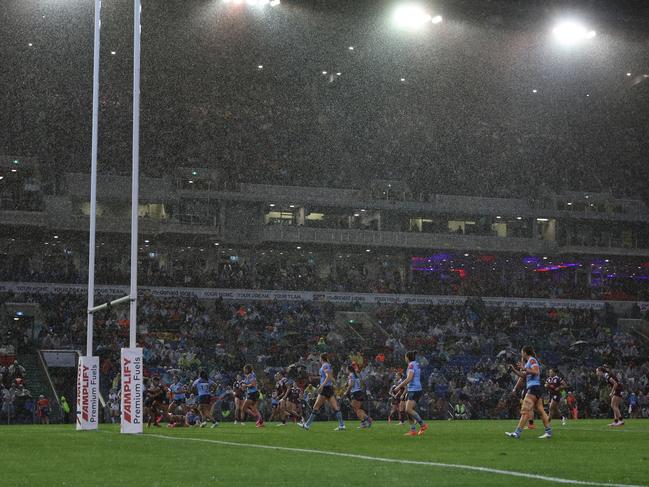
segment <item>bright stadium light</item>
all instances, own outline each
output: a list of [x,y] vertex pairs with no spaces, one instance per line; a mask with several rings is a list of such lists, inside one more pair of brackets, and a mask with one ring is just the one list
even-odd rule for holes
[[596,31],[587,29],[582,23],[574,21],[563,21],[554,28],[552,32],[558,42],[564,45],[573,45],[578,44],[586,40],[594,38],[596,35]]
[[422,6],[414,4],[408,4],[397,7],[394,12],[394,22],[396,26],[403,29],[414,30],[422,28],[425,24],[430,23],[436,24],[442,22],[442,17],[438,15],[432,17]]

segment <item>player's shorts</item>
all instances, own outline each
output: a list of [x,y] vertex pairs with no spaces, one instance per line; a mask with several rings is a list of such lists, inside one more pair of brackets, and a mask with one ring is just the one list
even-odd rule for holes
[[535,385],[529,387],[525,389],[525,395],[533,395],[537,398],[542,398],[544,394],[544,392],[543,388],[539,385]]
[[323,387],[321,393],[320,391],[320,395],[328,399],[334,396],[334,390],[333,386],[328,385],[330,386],[325,386]]
[[365,393],[362,391],[355,391],[357,392],[352,392],[351,395],[352,400],[356,401],[361,402],[365,401]]
[[210,404],[211,402],[211,396],[209,395],[201,395],[199,396],[198,397],[198,404]]
[[186,398],[184,397],[182,398],[174,398],[173,401],[174,403],[179,404],[185,404],[186,402]]
[[256,392],[248,392],[246,395],[246,400],[249,401],[254,402],[258,402],[260,396],[259,391],[254,391]]
[[234,394],[235,399],[243,400],[244,398],[244,393],[242,392],[238,392]]
[[408,391],[407,398],[408,401],[413,401],[417,402],[422,397],[423,393],[424,392],[420,390],[418,391]]

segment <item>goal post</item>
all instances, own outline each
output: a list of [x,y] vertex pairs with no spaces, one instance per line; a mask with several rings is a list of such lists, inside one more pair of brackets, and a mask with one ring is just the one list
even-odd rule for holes
[[94,13],[93,81],[92,108],[91,174],[90,187],[90,214],[88,268],[88,290],[86,355],[79,358],[77,376],[76,430],[98,430],[99,418],[99,359],[93,355],[94,300],[95,282],[96,216],[98,133],[99,97],[99,78],[101,11],[101,0],[95,0]]
[[132,142],[132,172],[131,217],[130,296],[129,347],[121,349],[121,425],[120,432],[126,434],[137,434],[143,432],[144,409],[143,404],[143,359],[142,348],[137,347],[136,333],[137,325],[137,283],[138,243],[139,187],[139,145],[140,113],[140,61],[141,27],[141,0],[134,0],[134,36],[133,59],[133,119]]

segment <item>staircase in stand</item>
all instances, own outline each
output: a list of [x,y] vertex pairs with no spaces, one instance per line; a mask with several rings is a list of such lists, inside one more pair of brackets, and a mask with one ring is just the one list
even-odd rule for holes
[[50,422],[57,422],[62,418],[61,411],[47,376],[43,368],[38,354],[36,352],[29,354],[23,354],[18,356],[17,360],[25,369],[25,387],[29,390],[34,401],[36,403],[40,395],[44,396],[49,400],[50,406]]

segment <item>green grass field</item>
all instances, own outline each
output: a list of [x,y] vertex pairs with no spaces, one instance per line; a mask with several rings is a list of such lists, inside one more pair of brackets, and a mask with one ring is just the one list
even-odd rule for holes
[[[0,486],[44,486],[135,485],[139,486],[254,485],[432,485],[493,486],[567,483],[575,485],[649,485],[649,421],[635,420],[618,430],[607,429],[605,421],[577,421],[564,426],[555,425],[555,437],[550,440],[536,439],[542,431],[525,431],[520,441],[507,438],[503,432],[513,428],[514,421],[434,421],[424,437],[404,437],[405,426],[377,421],[371,430],[356,430],[357,423],[348,423],[346,432],[333,432],[334,423],[316,423],[308,433],[292,425],[281,428],[271,424],[261,431],[251,423],[242,426],[226,423],[214,429],[147,429],[143,435],[119,435],[117,426],[103,425],[98,432],[76,432],[71,425],[29,426],[0,426]],[[484,467],[488,470],[471,470],[468,466]],[[533,474],[555,479],[538,479]]]

